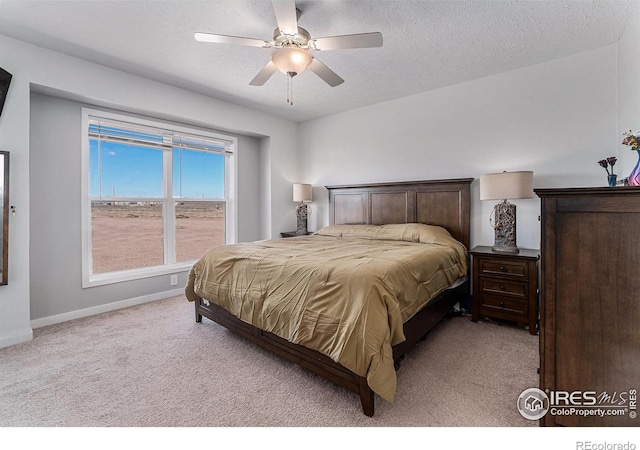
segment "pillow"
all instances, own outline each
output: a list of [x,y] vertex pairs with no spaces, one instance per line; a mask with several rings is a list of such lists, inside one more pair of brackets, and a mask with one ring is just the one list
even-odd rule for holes
[[341,237],[344,227],[349,226],[361,226],[359,225],[330,225],[322,228],[318,230],[313,234],[320,235],[337,237]]
[[387,240],[394,240],[425,243],[441,243],[442,240],[451,240],[452,238],[448,231],[442,227],[417,223],[408,223],[406,224],[364,225],[330,225],[318,230],[315,234],[319,235],[339,237],[354,237],[370,239]]
[[314,235],[319,235],[339,237],[354,237],[376,240],[393,240],[404,241],[427,244],[435,244],[453,248],[462,262],[467,260],[467,249],[462,243],[453,238],[447,230],[443,227],[418,223],[408,223],[406,224],[366,225],[329,225],[317,231]]

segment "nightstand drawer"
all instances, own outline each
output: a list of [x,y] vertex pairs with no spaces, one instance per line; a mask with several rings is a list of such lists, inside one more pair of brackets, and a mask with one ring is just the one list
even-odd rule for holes
[[527,303],[523,300],[516,300],[505,297],[502,297],[498,295],[482,295],[482,309],[484,310],[484,314],[494,313],[499,311],[503,311],[512,314],[520,314],[526,317],[527,313]]
[[485,315],[490,312],[502,311],[524,315],[527,315],[527,302],[523,300],[518,300],[496,295],[485,295],[482,296],[482,309],[490,311],[484,311]]
[[481,293],[497,294],[524,299],[528,298],[528,284],[525,282],[507,281],[498,279],[484,278],[479,279]]
[[501,276],[526,279],[528,275],[528,266],[527,262],[487,259],[479,258],[480,274],[485,275]]

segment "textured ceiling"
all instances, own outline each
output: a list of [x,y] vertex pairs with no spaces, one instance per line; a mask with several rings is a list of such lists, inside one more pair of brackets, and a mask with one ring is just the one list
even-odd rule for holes
[[633,1],[582,0],[448,1],[299,0],[295,3],[302,12],[299,23],[313,38],[379,31],[385,41],[381,48],[337,50],[315,53],[316,57],[346,81],[333,89],[308,70],[293,79],[294,106],[286,104],[287,78],[278,72],[263,86],[250,86],[249,82],[269,60],[269,49],[197,42],[192,35],[197,31],[270,40],[277,25],[270,0],[170,1],[0,1],[0,34],[64,53],[300,122],[323,116],[527,66],[615,43],[622,33]]

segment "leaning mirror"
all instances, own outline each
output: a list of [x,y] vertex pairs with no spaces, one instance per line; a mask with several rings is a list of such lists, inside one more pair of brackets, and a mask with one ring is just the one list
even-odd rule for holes
[[0,220],[2,224],[0,240],[2,247],[0,253],[0,267],[1,271],[0,278],[0,285],[8,285],[8,241],[9,219],[9,152],[4,151],[0,151],[0,215]]

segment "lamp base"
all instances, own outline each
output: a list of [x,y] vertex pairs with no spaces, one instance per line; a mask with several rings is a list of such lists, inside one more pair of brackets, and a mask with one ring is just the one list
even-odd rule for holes
[[308,209],[307,205],[302,202],[296,207],[297,220],[297,224],[296,235],[305,235],[309,234],[308,232],[307,225]]
[[520,251],[518,247],[511,247],[500,245],[496,245],[492,246],[492,251],[498,253],[505,253],[516,254]]
[[516,242],[516,206],[505,200],[494,206],[494,220],[492,224],[495,231],[495,241],[492,249],[494,252],[509,253],[513,254],[519,252]]

